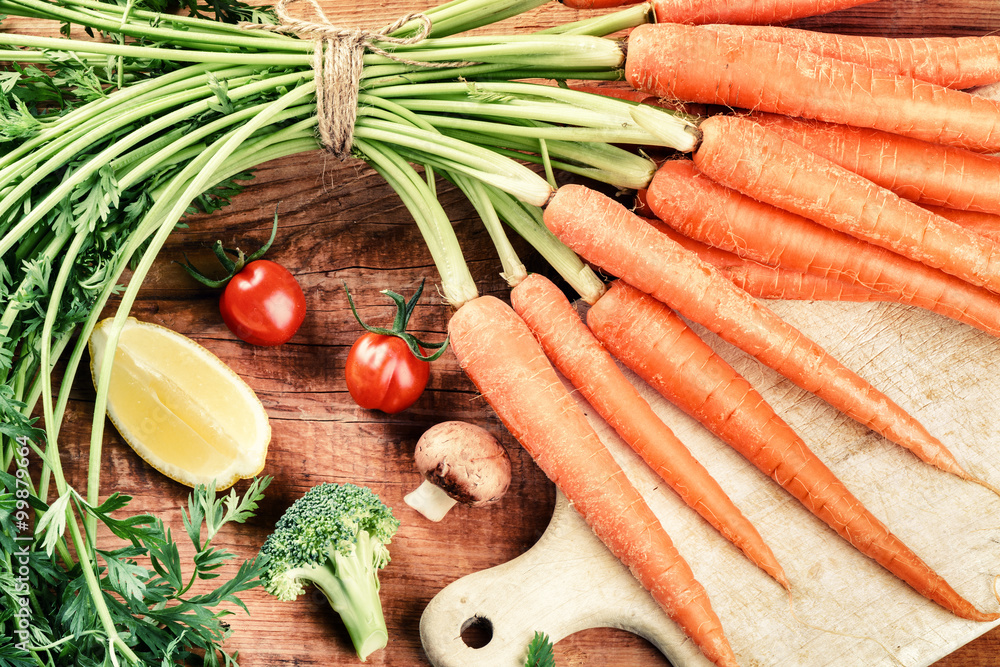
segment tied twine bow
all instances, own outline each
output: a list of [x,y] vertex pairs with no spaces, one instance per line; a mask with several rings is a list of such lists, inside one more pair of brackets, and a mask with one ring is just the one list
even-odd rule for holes
[[[316,84],[316,110],[318,121],[318,130],[323,147],[341,159],[349,157],[353,141],[353,129],[357,114],[357,97],[363,69],[363,57],[366,49],[403,64],[434,67],[452,67],[466,63],[436,63],[408,60],[395,55],[377,44],[409,45],[419,42],[428,36],[432,27],[431,19],[423,14],[409,14],[378,30],[339,27],[331,23],[316,0],[306,0],[311,6],[318,20],[314,21],[293,17],[287,7],[298,0],[281,0],[274,8],[281,23],[277,25],[242,23],[242,28],[292,34],[315,41],[312,62]],[[415,20],[420,22],[421,27],[415,36],[404,38],[390,36],[404,25]]]

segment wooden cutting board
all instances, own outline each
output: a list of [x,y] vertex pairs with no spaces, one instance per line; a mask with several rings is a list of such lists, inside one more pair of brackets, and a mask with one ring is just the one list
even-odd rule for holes
[[[710,595],[738,656],[746,666],[926,667],[993,626],[961,620],[928,601],[855,550],[736,453],[632,376],[647,399],[724,487],[773,548],[793,585],[793,600],[682,503],[582,401],[595,428],[652,507]],[[544,537],[525,554],[500,566],[463,577],[442,590],[424,610],[420,628],[424,650],[435,667],[523,666],[524,650],[535,631],[547,632],[554,641],[587,627],[619,627],[647,637],[677,667],[695,667],[709,664],[599,541],[561,496]],[[956,479],[924,464],[910,453],[858,425],[709,333],[705,338],[750,381],[869,508],[968,599],[985,611],[997,610],[992,578],[1000,574],[1000,499],[986,488]],[[889,304],[831,304],[776,302],[774,309],[922,420],[976,476],[1000,486],[998,416],[1000,341],[932,314]],[[492,627],[492,641],[474,649],[461,639],[462,628],[475,621]]]

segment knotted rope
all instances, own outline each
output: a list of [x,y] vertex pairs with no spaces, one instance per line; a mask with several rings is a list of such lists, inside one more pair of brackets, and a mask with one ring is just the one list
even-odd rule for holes
[[[292,34],[315,42],[311,63],[316,81],[316,101],[319,135],[324,148],[341,159],[349,157],[353,141],[353,128],[356,120],[358,91],[363,70],[363,57],[366,50],[404,64],[434,67],[452,67],[466,63],[442,63],[414,61],[397,56],[383,48],[378,44],[408,45],[418,43],[428,36],[432,27],[431,19],[423,14],[409,14],[378,30],[339,27],[331,23],[316,0],[306,0],[315,12],[317,20],[307,20],[291,16],[287,7],[298,0],[282,0],[274,7],[280,23],[276,25],[249,23],[241,24],[242,28]],[[404,25],[414,20],[420,22],[420,30],[413,36],[404,38],[390,36]]]

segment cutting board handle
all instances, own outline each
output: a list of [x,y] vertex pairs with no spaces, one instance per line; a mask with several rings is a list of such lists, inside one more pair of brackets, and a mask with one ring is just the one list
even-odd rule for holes
[[[504,564],[463,577],[448,585],[433,598],[421,615],[420,634],[425,654],[435,667],[523,667],[527,648],[536,631],[546,633],[553,642],[580,630],[597,627],[616,627],[646,637],[676,665],[708,665],[708,661],[699,661],[700,654],[683,646],[689,642],[623,565],[608,550],[558,491],[553,516],[539,541],[524,554]],[[475,623],[482,631],[484,640],[492,633],[485,645],[474,649],[461,637],[464,630]]]

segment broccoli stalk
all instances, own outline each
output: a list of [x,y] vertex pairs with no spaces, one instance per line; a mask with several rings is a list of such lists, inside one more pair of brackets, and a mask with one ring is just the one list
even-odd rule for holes
[[338,550],[332,548],[326,565],[302,568],[298,578],[308,580],[325,594],[332,608],[338,612],[346,627],[359,656],[363,660],[373,652],[386,646],[388,637],[379,595],[379,582],[377,570],[381,567],[376,553],[382,551],[388,553],[382,544],[375,540],[365,531],[360,531],[354,553],[346,557]]
[[311,489],[287,510],[261,548],[261,554],[266,557],[266,570],[261,577],[265,590],[283,601],[293,600],[304,592],[305,584],[312,584],[324,593],[333,609],[338,612],[347,629],[359,657],[363,661],[373,652],[386,646],[388,637],[380,599],[378,573],[390,560],[387,546],[399,525],[388,507],[369,489],[351,484],[321,484]]

